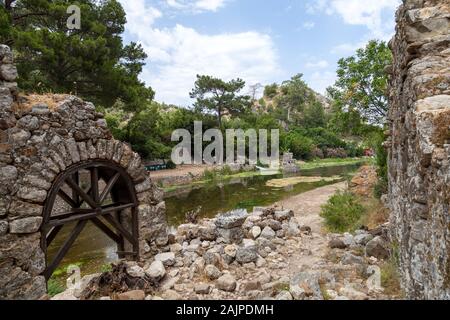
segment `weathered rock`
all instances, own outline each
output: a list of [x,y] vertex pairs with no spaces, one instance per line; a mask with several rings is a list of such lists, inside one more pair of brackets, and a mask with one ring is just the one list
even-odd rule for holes
[[159,261],[163,263],[163,265],[167,267],[169,266],[173,266],[175,263],[176,262],[175,255],[173,252],[168,252],[164,253],[161,253],[155,256],[155,261]]
[[176,301],[183,300],[182,296],[180,294],[173,290],[167,290],[162,294],[162,298],[165,300],[172,301]]
[[1,236],[7,233],[9,225],[7,221],[0,220],[0,236]]
[[166,270],[162,261],[154,261],[146,270],[145,268],[145,272],[153,281],[158,282],[162,280],[165,276],[166,274]]
[[294,215],[293,211],[289,210],[284,210],[282,211],[275,211],[274,216],[275,219],[281,222],[291,219]]
[[228,274],[226,274],[222,276],[217,280],[216,287],[220,290],[228,292],[234,292],[236,288],[237,284],[236,280],[235,279],[232,275]]
[[203,256],[203,258],[205,262],[205,264],[209,265],[213,265],[218,266],[221,264],[220,254],[219,254],[213,249],[209,249]]
[[199,294],[203,294],[206,295],[210,293],[211,289],[211,285],[202,283],[198,284],[196,284],[194,288],[195,293]]
[[276,237],[276,234],[274,230],[269,227],[265,227],[262,232],[260,236],[261,237],[267,239],[272,239]]
[[240,247],[237,249],[236,256],[236,261],[237,261],[242,264],[254,262],[256,262],[258,258],[258,255],[256,246],[250,246],[246,247]]
[[212,265],[207,265],[204,270],[206,277],[210,280],[216,280],[222,276],[222,273],[216,266]]
[[354,255],[349,252],[345,252],[341,260],[341,263],[344,265],[350,265],[357,264],[361,265],[366,263],[365,262],[364,258]]
[[338,238],[331,239],[328,245],[331,249],[346,249],[347,247],[347,246],[342,240]]
[[25,218],[17,220],[11,221],[9,225],[10,231],[10,233],[15,234],[28,234],[37,232],[39,229],[43,220],[42,217],[28,217],[30,218]]
[[260,227],[258,226],[254,226],[251,230],[251,234],[253,238],[253,239],[257,239],[260,236],[262,231]]
[[354,239],[357,244],[365,246],[366,244],[374,238],[371,234],[367,233],[361,233],[363,234],[356,235],[354,238]]
[[238,228],[227,229],[221,228],[217,228],[217,233],[219,237],[223,239],[225,243],[232,244],[232,243],[239,244],[241,243],[244,237],[244,233],[241,227],[236,227]]
[[241,289],[245,291],[260,291],[262,290],[262,286],[260,282],[257,280],[248,280],[241,283],[240,288]]
[[127,273],[131,276],[137,278],[141,278],[145,277],[145,273],[144,269],[136,264],[131,264],[127,266]]
[[388,246],[385,240],[381,237],[377,237],[367,243],[366,248],[366,254],[369,256],[374,257],[378,259],[387,259],[390,255]]
[[126,300],[139,301],[145,300],[145,292],[141,290],[132,290],[134,291],[130,291],[123,293],[117,295],[117,300],[122,300],[122,301]]
[[231,229],[235,228],[240,227],[244,224],[245,221],[248,216],[248,214],[246,210],[236,210],[218,216],[215,223],[218,228],[227,229]]
[[217,237],[217,233],[216,228],[214,224],[211,223],[203,226],[200,226],[198,230],[198,234],[199,238],[203,241],[215,241]]
[[296,223],[292,221],[290,223],[289,221],[288,227],[286,231],[286,235],[289,237],[297,237],[301,235],[301,231],[299,225]]
[[316,273],[310,272],[302,272],[292,277],[290,284],[290,292],[295,300],[303,300],[308,299],[319,300],[323,300],[323,298],[320,286],[319,281],[320,276]]
[[293,298],[290,292],[288,291],[281,291],[275,298],[275,300],[285,301],[289,301],[293,300]]

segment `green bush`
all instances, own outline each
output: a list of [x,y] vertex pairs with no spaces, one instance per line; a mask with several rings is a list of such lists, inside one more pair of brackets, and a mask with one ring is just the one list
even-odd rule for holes
[[325,224],[330,231],[342,233],[354,230],[358,227],[358,223],[365,212],[365,208],[359,203],[357,198],[351,193],[347,191],[343,192],[339,192],[329,199],[328,203],[322,206],[321,217],[325,218]]
[[285,138],[284,145],[284,149],[293,153],[296,159],[310,159],[314,148],[314,144],[311,139],[302,135],[297,132],[290,132]]

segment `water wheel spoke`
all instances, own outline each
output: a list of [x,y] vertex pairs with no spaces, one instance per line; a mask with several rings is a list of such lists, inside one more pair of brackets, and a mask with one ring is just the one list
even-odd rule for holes
[[48,234],[46,237],[46,242],[47,246],[49,246],[55,238],[59,232],[63,227],[63,225],[58,225],[60,226],[55,226]]
[[106,215],[103,217],[112,225],[116,228],[118,232],[126,238],[131,244],[136,245],[137,243],[137,239],[123,227],[117,219],[110,214]]
[[66,182],[73,190],[75,192],[90,206],[93,208],[97,208],[99,206],[98,205],[94,200],[93,202],[92,198],[83,191],[78,184],[75,183],[72,179],[68,177],[66,180]]
[[[72,199],[74,199],[74,201],[78,206],[79,208],[80,204],[80,200],[78,194],[72,188]],[[79,172],[77,170],[72,176],[72,179],[78,186],[80,182],[79,176]]]
[[99,200],[99,203],[103,203],[107,196],[111,191],[115,184],[119,178],[120,177],[120,173],[116,173],[108,182],[108,183],[102,193]]
[[46,279],[49,279],[53,273],[56,268],[62,260],[68,251],[84,228],[88,221],[89,220],[82,220],[84,221],[79,221],[75,227],[72,231],[70,235],[66,240],[63,245],[58,251],[54,259],[51,263],[47,268],[44,273]]
[[73,208],[77,208],[78,206],[78,204],[68,195],[61,189],[58,191],[58,195],[68,204]]
[[122,210],[136,206],[133,203],[129,204],[123,204],[118,203],[109,205],[95,209],[82,209],[75,211],[77,212],[63,214],[56,216],[52,217],[48,223],[47,222],[47,227],[52,227],[76,221],[85,220],[91,219],[96,217],[108,214],[117,210]]
[[97,203],[101,203],[101,201],[99,201],[99,186],[98,181],[99,183],[98,174],[98,169],[99,168],[95,167],[91,170],[91,186],[90,193],[92,196],[93,201]]
[[102,231],[111,239],[117,243],[121,242],[120,241],[120,236],[118,235],[114,232],[99,218],[93,218],[91,220],[94,225]]

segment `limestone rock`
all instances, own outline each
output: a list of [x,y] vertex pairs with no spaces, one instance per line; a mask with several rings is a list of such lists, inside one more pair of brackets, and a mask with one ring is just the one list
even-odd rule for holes
[[212,265],[207,265],[204,270],[206,277],[210,280],[216,280],[222,276],[222,273],[216,266]]
[[235,279],[232,275],[228,274],[225,274],[218,279],[216,284],[217,288],[223,291],[230,292],[234,292],[236,288],[237,284],[237,283]]
[[141,290],[132,290],[134,291],[130,291],[123,293],[117,295],[117,300],[128,301],[141,301],[145,300],[145,292]]
[[374,257],[378,259],[386,259],[389,257],[390,253],[389,254],[389,249],[385,241],[382,237],[377,237],[367,243],[366,248],[366,254],[369,256]]
[[15,220],[10,222],[9,226],[10,230],[10,233],[15,234],[28,234],[37,232],[39,229],[43,220],[42,217],[28,217],[30,218],[26,218]]
[[206,295],[210,293],[211,289],[211,285],[202,283],[198,284],[196,284],[194,288],[195,293],[199,294],[203,294]]
[[158,282],[164,278],[166,274],[166,270],[162,261],[154,261],[146,270],[145,268],[145,272],[153,281]]
[[250,246],[246,247],[241,247],[237,249],[236,257],[236,261],[237,261],[242,264],[248,263],[255,262],[257,261],[258,257],[256,246]]
[[275,238],[276,236],[276,234],[274,230],[269,227],[265,227],[262,232],[261,235],[262,238],[269,239],[269,240]]
[[155,261],[159,261],[163,263],[164,266],[169,267],[167,266],[172,266],[176,263],[175,254],[172,252],[168,252],[166,253],[161,253],[155,256]]
[[162,298],[165,300],[172,301],[178,301],[183,300],[182,296],[180,294],[173,290],[167,290],[162,294]]
[[218,228],[227,229],[231,229],[239,227],[241,227],[245,221],[248,216],[248,214],[246,210],[236,210],[221,215],[217,218],[215,223]]

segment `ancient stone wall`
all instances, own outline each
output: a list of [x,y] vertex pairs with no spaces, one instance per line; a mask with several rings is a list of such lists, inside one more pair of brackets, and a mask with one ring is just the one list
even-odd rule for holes
[[167,244],[165,205],[162,198],[162,193],[152,182],[142,165],[139,155],[133,152],[128,144],[113,139],[102,114],[96,112],[94,105],[73,96],[51,95],[37,103],[31,98],[19,98],[16,81],[17,73],[10,48],[0,44],[0,299],[37,299],[46,293],[46,282],[42,274],[46,266],[46,258],[40,244],[43,209],[48,193],[57,177],[68,168],[76,164],[99,159],[117,164],[124,168],[132,179],[139,203],[138,212],[140,237],[139,241],[140,257],[143,258],[154,253],[156,247]]
[[390,86],[390,138],[386,144],[390,151],[389,160],[389,200],[392,213],[392,235],[397,244],[403,288],[410,299],[450,299],[450,220],[449,209],[450,191],[449,187],[450,179],[449,146],[450,105],[450,0],[404,0],[397,13],[397,28],[395,38],[389,43],[394,55],[394,61]]

